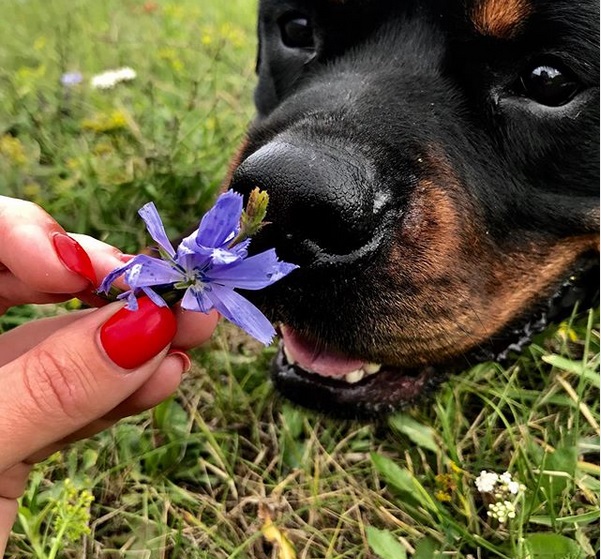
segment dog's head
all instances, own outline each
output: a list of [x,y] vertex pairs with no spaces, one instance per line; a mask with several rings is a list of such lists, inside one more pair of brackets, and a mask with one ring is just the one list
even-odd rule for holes
[[505,354],[579,298],[589,305],[598,281],[599,211],[599,69],[598,4],[595,0],[448,0],[263,0],[260,5],[257,104],[258,114],[235,165],[230,186],[245,194],[258,185],[270,193],[269,226],[256,238],[255,250],[275,246],[280,257],[301,267],[280,283],[253,297],[256,303],[282,328],[283,348],[275,364],[274,378],[281,391],[303,405],[350,414],[390,409],[417,398],[445,369]]

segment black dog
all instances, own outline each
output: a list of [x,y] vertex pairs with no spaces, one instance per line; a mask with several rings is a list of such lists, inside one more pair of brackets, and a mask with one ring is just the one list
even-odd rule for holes
[[599,4],[591,0],[265,0],[260,3],[257,104],[258,114],[234,167],[230,187],[246,194],[257,185],[270,193],[269,224],[254,244],[255,251],[275,246],[280,257],[301,267],[286,279],[260,294],[248,294],[281,327],[283,346],[275,365],[274,382],[285,395],[306,406],[352,415],[390,409],[415,399],[445,371],[480,360],[504,357],[510,349],[518,349],[549,322],[569,313],[578,299],[581,306],[595,304],[599,285]]

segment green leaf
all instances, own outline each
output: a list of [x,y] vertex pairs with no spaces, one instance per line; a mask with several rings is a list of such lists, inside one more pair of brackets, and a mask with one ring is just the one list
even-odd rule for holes
[[304,431],[304,415],[296,408],[290,405],[283,405],[282,412],[283,419],[280,434],[280,445],[283,462],[291,468],[297,468],[301,467],[306,448],[306,442],[303,435]]
[[419,541],[415,547],[415,552],[412,557],[412,559],[434,559],[441,556],[439,552],[439,545],[432,538],[426,537]]
[[563,491],[574,477],[578,459],[578,452],[576,447],[565,447],[556,449],[553,453],[547,455],[544,464],[544,470],[541,485],[546,491],[548,499],[553,499]]
[[83,462],[82,467],[82,471],[88,471],[94,467],[98,459],[98,452],[92,448],[88,448],[83,452],[82,461]]
[[188,434],[188,427],[189,417],[185,410],[181,405],[173,396],[161,403],[153,409],[153,418],[155,426],[166,436],[177,439]]
[[525,541],[526,550],[528,550],[530,559],[580,559],[584,558],[584,554],[580,546],[573,540],[559,534],[545,533],[535,533],[526,536]]
[[414,503],[421,506],[429,512],[438,516],[440,512],[437,505],[429,493],[410,471],[397,465],[393,460],[383,456],[372,452],[371,457],[372,461],[377,471],[389,485],[403,493],[404,497],[408,503]]
[[390,418],[389,423],[392,428],[407,436],[412,442],[425,449],[436,453],[440,450],[435,438],[435,433],[433,429],[420,423],[411,417],[405,414],[399,413]]
[[382,559],[407,559],[406,550],[393,535],[392,533],[386,530],[382,530],[371,526],[367,526],[366,529],[368,543],[373,552],[377,554]]
[[599,509],[584,513],[562,517],[557,517],[553,519],[549,516],[544,516],[534,515],[529,518],[529,522],[551,527],[555,524],[567,524],[576,525],[580,524],[585,525],[590,524],[599,520],[600,514]]
[[542,360],[557,368],[584,378],[594,386],[600,389],[601,380],[597,371],[584,365],[581,361],[574,361],[558,355],[553,354],[551,355],[543,356]]

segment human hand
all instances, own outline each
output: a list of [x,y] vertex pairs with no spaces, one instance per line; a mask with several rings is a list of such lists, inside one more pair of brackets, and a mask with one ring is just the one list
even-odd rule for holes
[[[23,492],[31,466],[71,442],[94,434],[108,427],[120,418],[138,413],[156,405],[175,390],[190,362],[183,350],[206,341],[216,326],[217,316],[157,307],[147,300],[141,300],[140,311],[130,312],[118,303],[30,322],[0,336],[0,554],[4,550],[17,508],[17,499]],[[0,196],[0,315],[13,306],[26,303],[49,303],[67,300],[75,296],[92,305],[103,305],[102,301],[93,293],[98,281],[127,258],[112,246],[82,235],[69,235],[47,214],[35,204]]]

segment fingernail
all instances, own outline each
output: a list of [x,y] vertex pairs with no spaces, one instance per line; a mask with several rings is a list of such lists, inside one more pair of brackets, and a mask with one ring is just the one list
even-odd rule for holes
[[62,233],[54,233],[51,238],[56,252],[60,260],[66,268],[89,281],[94,286],[96,286],[97,280],[95,272],[91,261],[88,255],[78,242],[67,235]]
[[176,332],[176,320],[171,310],[167,307],[159,307],[146,297],[141,297],[138,301],[138,310],[131,311],[124,307],[112,316],[100,329],[100,338],[101,344],[109,358],[116,364],[125,369],[134,369],[147,362],[159,353],[171,342]]
[[176,349],[169,349],[167,356],[173,356],[177,357],[182,360],[183,368],[182,374],[189,372],[191,369],[192,364],[190,358],[184,351]]

